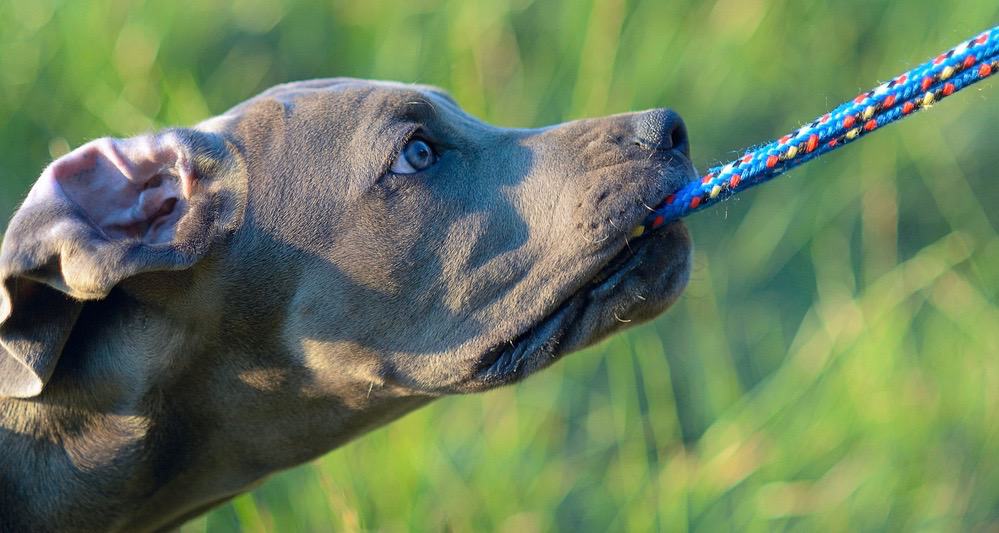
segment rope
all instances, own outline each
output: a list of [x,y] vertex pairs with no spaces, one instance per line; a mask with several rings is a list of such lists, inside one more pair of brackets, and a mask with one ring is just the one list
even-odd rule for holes
[[690,183],[664,200],[635,232],[635,236],[716,204],[736,194],[780,175],[797,166],[848,144],[892,122],[926,108],[962,89],[999,71],[999,25],[959,45],[929,61],[839,106],[808,124],[780,138],[745,152],[743,156],[726,164],[711,168],[701,179]]

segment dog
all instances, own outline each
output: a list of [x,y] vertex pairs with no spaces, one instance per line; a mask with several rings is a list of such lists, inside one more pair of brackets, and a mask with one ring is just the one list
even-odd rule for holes
[[630,234],[664,198],[695,177],[685,125],[675,112],[663,109],[576,121],[538,129],[509,129],[490,126],[464,113],[450,96],[435,87],[348,79],[324,79],[278,85],[201,124],[124,139],[101,139],[85,144],[47,166],[8,225],[0,254],[0,450],[0,531],[142,531],[172,528],[254,486],[273,472],[304,463],[443,395],[478,392],[516,382],[618,330],[654,318],[677,300],[689,278],[692,241],[679,221],[635,238]]

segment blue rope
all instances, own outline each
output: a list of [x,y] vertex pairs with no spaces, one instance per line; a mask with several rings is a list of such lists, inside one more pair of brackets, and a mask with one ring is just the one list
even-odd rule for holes
[[699,180],[691,183],[670,196],[650,214],[642,226],[636,229],[635,235],[714,205],[744,190],[774,178],[797,166],[852,142],[894,121],[931,106],[946,97],[999,71],[999,25],[959,45],[929,61],[839,106],[808,124],[778,139],[748,150],[739,159],[712,168]]

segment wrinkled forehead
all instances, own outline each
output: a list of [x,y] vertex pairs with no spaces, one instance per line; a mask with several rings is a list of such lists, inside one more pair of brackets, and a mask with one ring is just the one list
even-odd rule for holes
[[437,103],[458,107],[456,102],[443,90],[434,86],[418,84],[408,84],[390,81],[367,80],[350,78],[331,78],[287,83],[275,86],[263,92],[258,97],[270,97],[289,102],[306,97],[315,96],[319,93],[329,96],[337,95],[347,97],[358,97],[365,96],[385,99],[428,98]]
[[319,118],[326,116],[354,116],[358,118],[387,117],[401,110],[423,106],[436,115],[443,115],[457,122],[475,124],[480,122],[464,113],[452,97],[440,88],[427,85],[345,78],[331,78],[295,82],[277,85],[237,105],[221,115],[205,121],[198,125],[199,129],[221,131],[234,120],[262,102],[277,103],[282,106],[285,116],[304,115]]

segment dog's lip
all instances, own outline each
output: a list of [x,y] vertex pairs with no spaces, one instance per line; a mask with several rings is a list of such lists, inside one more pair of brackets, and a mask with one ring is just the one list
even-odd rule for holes
[[495,346],[485,353],[475,374],[476,380],[489,385],[499,385],[513,381],[522,375],[526,361],[546,351],[555,357],[558,344],[565,335],[569,325],[576,316],[580,302],[578,294],[574,294],[554,311],[509,343]]
[[591,301],[605,297],[637,266],[642,257],[639,251],[653,231],[646,235],[633,239],[601,267],[599,271],[555,308],[512,341],[494,346],[485,352],[474,375],[476,380],[487,385],[496,386],[512,382],[522,377],[527,362],[545,356],[555,359],[560,356],[559,346],[572,330],[575,322]]

